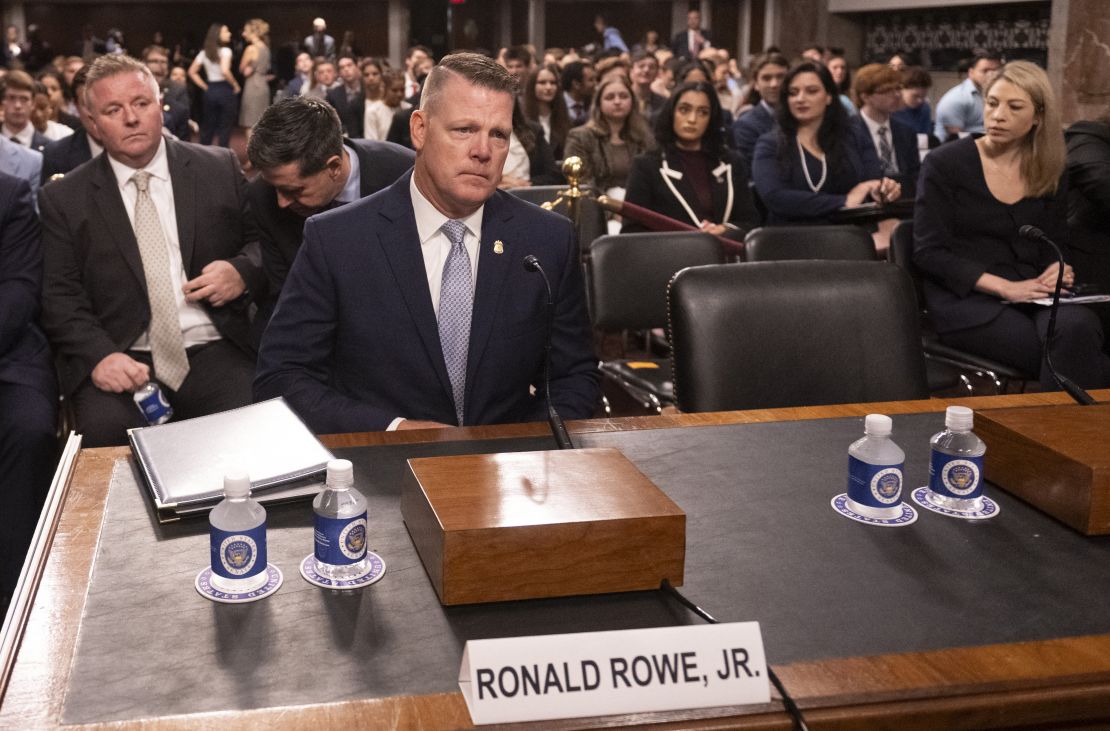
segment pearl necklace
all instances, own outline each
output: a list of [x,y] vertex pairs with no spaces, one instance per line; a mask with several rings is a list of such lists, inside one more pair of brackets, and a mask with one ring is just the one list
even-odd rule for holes
[[814,184],[809,172],[805,157],[805,151],[801,141],[796,136],[796,140],[799,153],[802,170],[808,185],[814,193],[819,192],[826,180],[827,174],[827,165],[826,158],[823,154],[819,159],[821,163],[821,176],[818,182]]

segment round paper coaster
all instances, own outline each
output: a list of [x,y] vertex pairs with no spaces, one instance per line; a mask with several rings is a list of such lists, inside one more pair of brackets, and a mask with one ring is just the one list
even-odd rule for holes
[[269,596],[277,591],[283,583],[283,575],[280,569],[272,564],[266,564],[267,582],[259,588],[250,592],[236,593],[223,592],[211,585],[212,570],[210,566],[202,570],[197,576],[195,582],[195,587],[200,594],[209,600],[221,603],[238,604],[252,602]]
[[375,583],[384,576],[386,569],[383,559],[374,552],[367,551],[366,556],[368,563],[367,571],[359,576],[344,580],[331,579],[318,574],[315,570],[315,554],[310,554],[300,563],[300,573],[305,580],[318,587],[330,589],[357,589]]
[[1000,506],[994,501],[984,495],[981,497],[982,505],[979,510],[969,511],[953,509],[933,501],[933,494],[927,485],[913,490],[912,496],[913,500],[922,507],[936,513],[950,517],[971,520],[982,520],[996,517],[1000,511]]
[[900,505],[902,514],[891,519],[876,518],[864,515],[852,510],[848,503],[848,498],[846,492],[836,496],[830,501],[834,510],[844,516],[861,523],[886,527],[897,527],[909,525],[915,522],[918,516],[913,507],[903,501]]

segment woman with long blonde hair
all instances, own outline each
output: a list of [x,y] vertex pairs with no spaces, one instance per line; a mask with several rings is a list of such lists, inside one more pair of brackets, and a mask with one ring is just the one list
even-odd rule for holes
[[[1023,226],[1034,226],[1067,251],[1066,196],[1062,183],[1065,164],[1065,149],[1059,109],[1045,72],[1032,63],[1017,61],[1007,64],[984,91],[985,136],[961,139],[933,150],[923,163],[914,220],[915,247],[914,262],[924,273],[925,300],[942,342],[1016,367],[1052,391],[1058,387],[1045,364],[1044,347],[1050,309],[1033,302],[1052,296],[1059,275],[1066,290],[1076,280],[1070,265],[1061,274],[1053,250],[1044,243],[1021,232]],[[1084,305],[1070,304],[1059,307],[1057,327],[1051,347],[1053,362],[1059,372],[1084,387],[1110,386],[1110,358],[1104,352],[1104,335],[1098,317]]]
[[239,125],[248,129],[254,126],[271,102],[269,79],[271,56],[269,45],[269,24],[263,20],[254,18],[247,21],[242,31],[242,37],[248,44],[240,61],[239,68],[245,79],[241,99]]

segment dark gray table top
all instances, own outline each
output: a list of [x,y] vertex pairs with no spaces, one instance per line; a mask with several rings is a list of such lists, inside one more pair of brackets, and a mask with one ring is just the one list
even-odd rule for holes
[[[1110,538],[1087,538],[988,485],[1003,510],[997,519],[983,522],[958,521],[923,511],[916,525],[896,529],[864,526],[833,513],[828,500],[846,488],[846,447],[862,433],[862,418],[593,434],[577,439],[582,446],[617,446],[688,513],[685,595],[724,621],[759,620],[770,663],[914,651],[1110,632],[1110,612],[1102,609],[1110,592]],[[204,520],[158,526],[130,461],[116,463],[65,705],[64,721],[72,723],[453,691],[463,646],[468,639],[671,625],[700,621],[657,592],[441,608],[400,518],[398,499],[406,457],[548,448],[548,440],[516,439],[337,450],[355,463],[356,481],[370,502],[370,546],[387,561],[387,573],[380,583],[358,592],[328,592],[310,586],[298,575],[298,562],[312,550],[311,508],[305,503],[269,508],[269,559],[283,570],[286,582],[275,596],[246,606],[212,604],[195,593],[192,580],[208,559],[207,524]],[[906,487],[927,481],[929,436],[942,426],[943,414],[895,415],[895,439],[907,452]]]

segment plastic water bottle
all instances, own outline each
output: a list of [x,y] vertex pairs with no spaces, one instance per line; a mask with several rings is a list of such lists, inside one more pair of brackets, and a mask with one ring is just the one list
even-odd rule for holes
[[901,494],[905,456],[903,451],[889,438],[892,431],[892,421],[890,417],[880,414],[868,414],[865,419],[865,436],[849,446],[848,502],[852,510],[869,517],[881,519],[893,519],[902,515]]
[[156,381],[150,381],[133,394],[133,399],[149,425],[159,425],[169,421],[173,414],[173,409]]
[[970,511],[979,510],[982,506],[982,471],[986,445],[977,435],[972,432],[974,417],[971,408],[959,406],[949,406],[946,411],[945,423],[946,429],[934,435],[930,442],[932,448],[929,487],[932,499],[939,504],[957,510]]
[[220,591],[236,594],[254,591],[267,583],[266,511],[259,503],[250,498],[250,479],[245,473],[233,473],[224,477],[224,498],[210,513],[211,585]]
[[335,580],[350,580],[367,572],[367,503],[361,493],[353,487],[353,466],[349,460],[340,459],[328,462],[325,488],[313,501],[314,514],[315,570],[319,575]]

